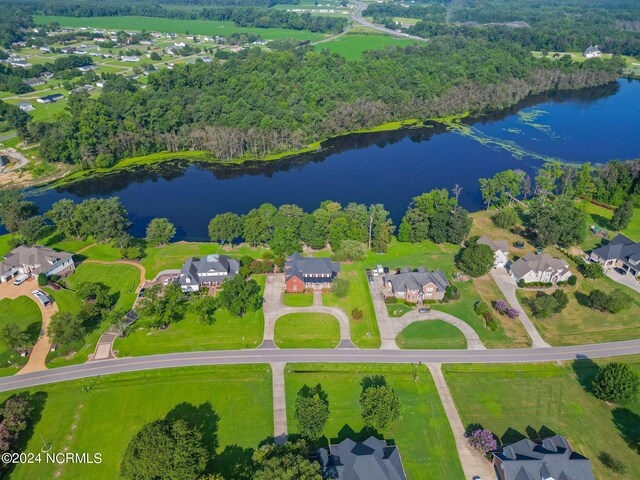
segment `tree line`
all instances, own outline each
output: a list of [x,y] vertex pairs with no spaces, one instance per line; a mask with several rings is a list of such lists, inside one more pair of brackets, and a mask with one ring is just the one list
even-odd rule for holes
[[442,117],[467,111],[476,112],[507,107],[532,94],[599,85],[613,81],[618,76],[619,66],[615,61],[573,63],[534,59],[526,49],[505,42],[473,41],[462,38],[447,37],[435,40],[427,46],[394,47],[367,53],[360,60],[350,61],[328,51],[316,52],[298,48],[292,51],[270,52],[257,48],[231,55],[226,62],[177,66],[172,70],[164,69],[149,75],[147,89],[140,89],[132,82],[121,77],[108,80],[98,98],[80,94],[69,98],[67,110],[51,123],[35,122],[19,127],[28,141],[39,142],[40,155],[49,160],[94,167],[98,155],[110,155],[116,160],[128,156],[143,155],[159,151],[208,150],[221,160],[246,157],[260,158],[273,153],[298,149],[313,141],[337,134],[403,119]]

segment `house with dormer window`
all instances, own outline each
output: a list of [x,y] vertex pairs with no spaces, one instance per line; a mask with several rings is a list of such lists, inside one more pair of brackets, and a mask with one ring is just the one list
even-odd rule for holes
[[287,293],[301,293],[307,290],[319,290],[331,288],[333,280],[338,276],[340,269],[339,263],[333,262],[328,258],[322,258],[304,257],[296,252],[287,258],[284,266],[285,282],[285,288]]
[[42,273],[49,277],[56,275],[60,277],[66,276],[75,270],[75,265],[72,253],[54,250],[50,248],[38,245],[32,246],[20,246],[10,251],[0,263],[0,283],[6,283],[14,277],[20,275],[27,275],[35,277]]

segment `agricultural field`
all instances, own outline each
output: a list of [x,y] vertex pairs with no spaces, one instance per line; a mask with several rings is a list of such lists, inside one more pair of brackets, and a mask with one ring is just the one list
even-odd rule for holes
[[[638,434],[640,423],[640,401],[636,400],[627,408],[617,408],[596,399],[590,392],[590,386],[599,366],[590,360],[579,360],[574,363],[513,365],[443,365],[443,371],[464,425],[479,424],[495,433],[505,444],[525,437],[534,438],[548,436],[554,433],[566,436],[577,451],[591,459],[596,478],[606,478],[611,480],[636,479],[640,470],[640,457],[637,452]],[[603,451],[624,464],[624,472],[618,473],[606,468],[600,459]],[[625,359],[632,362],[635,368],[639,370],[638,358]]]
[[[18,465],[11,474],[11,479],[56,478],[86,478],[110,480],[119,477],[120,463],[128,443],[145,424],[163,418],[182,419],[205,428],[204,438],[212,454],[212,467],[226,478],[234,478],[232,472],[247,460],[260,442],[273,435],[271,372],[267,365],[178,368],[99,377],[93,380],[58,383],[26,390],[31,394],[38,418],[24,451],[28,453],[39,453],[44,442],[51,443],[53,451],[102,453],[102,464],[73,464],[59,465],[48,463]],[[1,401],[18,392],[0,393]]]
[[233,22],[196,20],[183,20],[164,18],[130,16],[108,17],[73,17],[34,15],[34,23],[45,24],[52,22],[58,22],[61,27],[80,28],[84,27],[91,28],[140,31],[141,30],[163,32],[185,33],[203,35],[228,35],[234,33],[256,33],[266,40],[271,40],[283,38],[292,38],[298,40],[318,40],[323,38],[323,34],[313,33],[308,31],[277,28],[249,28],[237,27]]
[[372,365],[356,364],[338,365],[310,364],[286,364],[285,381],[287,401],[287,421],[290,434],[296,432],[295,402],[298,391],[304,386],[314,387],[319,384],[328,397],[330,415],[320,444],[340,442],[346,437],[361,441],[376,433],[365,429],[361,419],[359,399],[362,387],[361,382],[365,376],[382,376],[401,398],[401,419],[386,432],[378,432],[379,436],[398,446],[407,477],[413,480],[434,480],[463,478],[463,476],[449,424],[432,379],[425,366],[416,367],[417,381],[411,365]]
[[384,48],[390,45],[403,47],[417,42],[409,39],[399,39],[386,35],[348,33],[348,34],[328,41],[319,43],[314,46],[318,52],[327,49],[332,52],[337,53],[350,60],[360,58],[365,51],[380,49]]

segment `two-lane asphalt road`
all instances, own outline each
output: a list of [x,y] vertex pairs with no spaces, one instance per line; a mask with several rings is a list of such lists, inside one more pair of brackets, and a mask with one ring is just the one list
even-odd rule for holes
[[434,363],[525,363],[573,360],[583,358],[600,358],[636,354],[640,354],[640,339],[620,342],[564,347],[521,349],[479,350],[370,350],[348,349],[292,349],[260,348],[251,350],[214,351],[181,353],[105,360],[14,376],[0,378],[0,391],[5,391],[71,380],[128,372],[167,368],[214,365],[270,363]]
[[359,24],[395,37],[411,39],[421,41],[428,41],[425,38],[402,33],[373,23],[366,20],[362,15],[367,6],[365,3],[357,0],[352,0],[354,7],[351,12],[351,17],[353,21]]

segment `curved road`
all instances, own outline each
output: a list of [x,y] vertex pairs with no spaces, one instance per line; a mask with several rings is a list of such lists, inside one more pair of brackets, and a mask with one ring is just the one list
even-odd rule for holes
[[364,19],[362,15],[363,11],[367,8],[366,4],[357,0],[352,1],[354,7],[351,13],[351,17],[353,21],[361,25],[395,37],[411,39],[421,41],[428,41],[425,38],[411,35],[405,33],[401,33],[383,26],[377,25]]
[[267,363],[405,363],[413,362],[434,363],[524,363],[574,360],[584,358],[597,358],[640,354],[640,339],[620,342],[564,347],[488,350],[369,350],[347,349],[294,349],[260,348],[252,350],[239,350],[194,352],[124,358],[91,362],[83,364],[14,376],[0,378],[0,391],[4,391],[97,376],[154,369],[214,365]]

